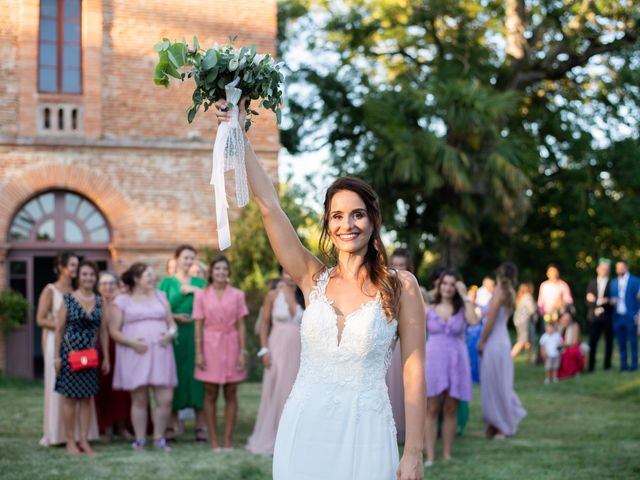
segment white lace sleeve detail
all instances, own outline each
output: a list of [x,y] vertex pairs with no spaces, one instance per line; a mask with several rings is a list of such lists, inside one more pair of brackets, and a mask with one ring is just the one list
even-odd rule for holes
[[317,301],[320,298],[324,297],[326,288],[328,282],[331,269],[329,267],[325,267],[323,271],[319,274],[314,286],[309,296],[310,301],[313,302]]

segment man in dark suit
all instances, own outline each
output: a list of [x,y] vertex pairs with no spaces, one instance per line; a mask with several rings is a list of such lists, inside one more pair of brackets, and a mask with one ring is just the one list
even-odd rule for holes
[[611,308],[609,304],[610,288],[609,274],[610,266],[610,261],[604,258],[600,258],[596,269],[597,277],[589,282],[587,289],[586,297],[587,305],[587,318],[590,323],[590,346],[588,371],[593,372],[595,368],[596,353],[599,340],[603,333],[605,337],[605,346],[604,369],[609,370],[611,366],[613,343],[613,329],[611,313]]
[[[620,367],[621,371],[638,369],[637,315],[640,310],[640,279],[629,273],[627,263],[619,260],[616,264],[616,277],[611,281],[610,296],[610,302],[613,307],[613,329],[617,339],[620,352]],[[630,361],[628,363],[627,348],[630,343]]]

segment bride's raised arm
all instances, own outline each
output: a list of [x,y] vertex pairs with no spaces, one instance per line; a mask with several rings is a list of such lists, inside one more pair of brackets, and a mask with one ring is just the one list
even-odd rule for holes
[[[313,284],[313,275],[319,271],[323,265],[309,250],[304,247],[290,221],[280,205],[278,195],[270,178],[258,160],[245,134],[245,158],[248,181],[250,189],[259,208],[270,243],[279,262],[306,295]],[[216,103],[218,122],[229,121],[229,112],[223,111],[226,105],[225,100],[221,100]],[[240,125],[244,125],[244,98],[240,100],[239,110],[241,115],[239,121]]]

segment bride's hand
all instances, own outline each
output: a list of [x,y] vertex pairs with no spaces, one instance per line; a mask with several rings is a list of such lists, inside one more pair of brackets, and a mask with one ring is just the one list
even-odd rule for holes
[[[225,99],[221,99],[214,103],[216,110],[216,115],[219,126],[223,122],[231,120],[231,113],[227,109],[227,103]],[[247,97],[242,97],[239,102],[238,109],[239,107],[239,116],[238,120],[241,127],[244,129],[244,125],[246,118],[246,103]]]
[[396,473],[398,480],[424,480],[424,470],[422,460],[422,454],[417,454],[405,453],[402,457]]

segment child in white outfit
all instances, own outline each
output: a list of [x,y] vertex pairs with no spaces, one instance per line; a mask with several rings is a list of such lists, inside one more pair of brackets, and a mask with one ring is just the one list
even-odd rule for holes
[[545,378],[544,383],[548,384],[551,382],[557,383],[558,379],[558,371],[560,363],[560,350],[563,344],[563,339],[558,331],[554,322],[545,322],[545,332],[541,337],[539,341],[541,348],[541,352],[545,361]]

